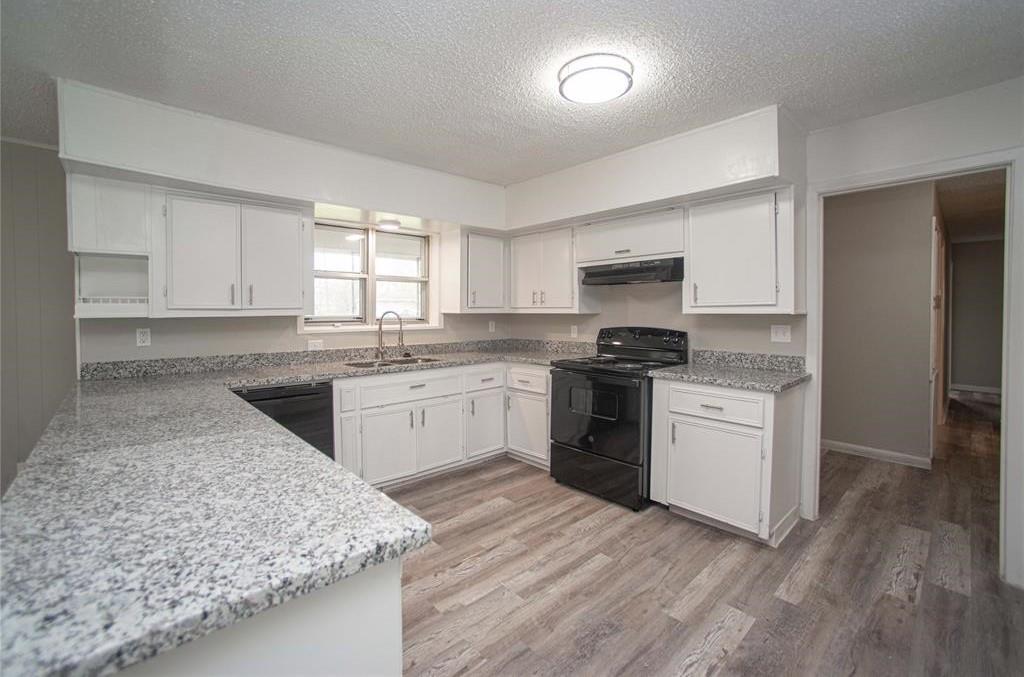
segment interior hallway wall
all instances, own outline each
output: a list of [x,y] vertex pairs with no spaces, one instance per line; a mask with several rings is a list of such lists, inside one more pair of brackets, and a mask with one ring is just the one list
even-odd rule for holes
[[2,254],[2,301],[0,367],[0,491],[5,490],[16,474],[17,463],[25,459],[75,379],[75,353],[73,309],[73,258],[67,250],[65,195],[65,174],[55,151],[3,141],[0,151],[1,194]]
[[824,210],[822,426],[822,440],[925,459],[930,458],[930,361],[931,223],[933,212],[933,183],[923,182],[826,198]]
[[1001,240],[953,243],[951,250],[952,319],[950,328],[951,358],[950,382],[955,388],[964,386],[988,392],[997,392],[1001,389],[1002,366],[1003,261],[1004,244]]

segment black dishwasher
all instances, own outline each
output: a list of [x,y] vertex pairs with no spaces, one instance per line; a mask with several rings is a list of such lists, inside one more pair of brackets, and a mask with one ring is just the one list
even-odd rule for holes
[[329,457],[334,458],[333,422],[332,409],[332,385],[329,381],[305,384],[259,388],[251,388],[235,391],[238,395],[281,425]]

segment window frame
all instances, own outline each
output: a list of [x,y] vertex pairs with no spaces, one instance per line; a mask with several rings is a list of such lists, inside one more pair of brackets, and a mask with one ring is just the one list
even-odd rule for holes
[[[345,330],[364,330],[375,329],[377,325],[377,281],[411,282],[420,284],[420,297],[421,317],[401,319],[406,328],[432,327],[431,286],[434,282],[431,276],[432,271],[433,245],[431,234],[396,231],[381,232],[369,225],[330,221],[322,219],[314,222],[312,244],[315,263],[316,233],[318,229],[329,230],[333,229],[359,231],[364,234],[361,243],[363,259],[363,273],[349,273],[316,270],[315,265],[312,271],[312,308],[316,309],[315,288],[317,278],[362,280],[363,284],[363,317],[324,316],[308,315],[300,318],[300,327],[304,330],[314,331]],[[422,276],[376,275],[376,254],[378,234],[419,238],[422,254]],[[384,325],[398,325],[398,321],[390,316],[385,320]]]

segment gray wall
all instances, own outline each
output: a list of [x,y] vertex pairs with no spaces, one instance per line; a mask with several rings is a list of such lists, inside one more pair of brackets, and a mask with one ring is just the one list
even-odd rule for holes
[[4,142],[0,151],[2,179],[1,211],[2,237],[2,315],[0,326],[2,338],[0,412],[1,445],[0,450],[0,488],[6,489],[16,472],[17,463],[25,459],[75,378],[75,357],[73,307],[73,260],[67,249],[65,198],[65,174],[55,151]]
[[824,227],[822,439],[930,458],[930,363],[931,223],[933,204],[933,184],[926,182],[827,198],[825,202]]
[[[664,327],[689,331],[691,347],[754,352],[801,355],[805,353],[805,316],[741,316],[685,315],[681,313],[682,291],[680,283],[661,283],[602,287],[595,290],[601,302],[601,312],[596,315],[529,315],[515,316],[510,327],[511,335],[516,338],[539,338],[570,339],[571,325],[578,325],[578,338],[592,341],[601,327],[627,325]],[[787,324],[792,326],[792,342],[787,344],[769,342],[771,324]]]
[[[86,362],[190,356],[202,356],[257,352],[296,351],[306,349],[308,339],[323,339],[325,348],[376,346],[376,332],[336,334],[298,334],[295,317],[266,317],[259,318],[87,319],[80,322],[80,346],[82,362]],[[408,331],[405,336],[407,344],[508,337],[506,321],[502,316],[475,316],[446,316],[443,329],[434,330]],[[151,328],[151,347],[136,347],[135,329],[145,327]],[[388,329],[385,334],[385,343],[392,346],[397,340],[396,333]],[[491,318],[496,321],[495,333],[488,332],[488,322]]]
[[951,280],[952,299],[951,346],[951,383],[988,389],[1001,389],[1003,270],[1004,244],[1002,240],[995,241],[954,243],[951,248],[952,273]]

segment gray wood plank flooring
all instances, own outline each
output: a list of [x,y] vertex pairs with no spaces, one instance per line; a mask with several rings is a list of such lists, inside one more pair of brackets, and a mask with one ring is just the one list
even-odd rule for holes
[[1024,594],[997,579],[998,424],[954,403],[931,472],[829,452],[823,457],[821,519],[800,523],[781,548],[774,550],[673,515],[656,506],[638,514],[554,483],[544,471],[504,458],[394,489],[390,495],[434,524],[434,543],[406,557],[403,568],[404,669],[409,675],[733,675],[1024,675]]

